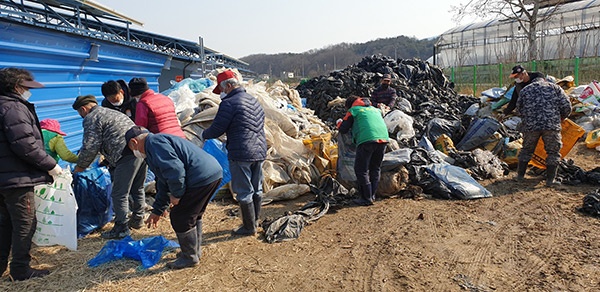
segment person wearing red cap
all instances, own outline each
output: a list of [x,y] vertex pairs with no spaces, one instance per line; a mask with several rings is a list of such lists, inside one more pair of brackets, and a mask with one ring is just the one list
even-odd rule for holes
[[231,183],[233,192],[237,194],[237,199],[239,203],[242,217],[243,225],[233,231],[234,235],[254,235],[256,231],[256,223],[259,218],[261,209],[263,188],[262,183],[263,178],[262,165],[266,157],[267,146],[264,128],[265,115],[262,107],[256,98],[247,93],[240,83],[234,72],[230,70],[226,70],[218,74],[216,86],[212,93],[219,94],[224,93],[216,115],[211,126],[203,131],[202,138],[207,139],[217,138],[226,133],[229,165],[232,178]]
[[30,89],[44,87],[41,83],[35,81],[31,73],[25,69],[15,68],[2,68],[0,72],[0,126],[0,276],[7,270],[9,254],[13,254],[10,264],[10,274],[13,280],[19,281],[48,275],[49,271],[45,269],[35,269],[30,266],[32,238],[36,229],[37,221],[35,216],[34,195],[34,186],[53,182],[52,176],[59,175],[62,171],[55,160],[45,151],[41,130],[34,105],[28,101],[31,94]]
[[45,119],[39,122],[41,126],[45,149],[48,154],[54,158],[57,162],[61,159],[68,162],[73,163],[77,163],[78,156],[70,151],[67,147],[64,141],[63,136],[68,135],[60,130],[60,124],[57,120],[53,119]]

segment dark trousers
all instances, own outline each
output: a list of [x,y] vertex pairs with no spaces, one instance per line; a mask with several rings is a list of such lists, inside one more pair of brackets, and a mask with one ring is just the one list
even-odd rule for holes
[[218,179],[211,184],[197,188],[191,189],[187,189],[183,196],[181,198],[178,205],[172,207],[170,214],[170,219],[172,227],[176,233],[181,233],[189,231],[191,229],[196,227],[197,221],[201,219],[204,213],[210,199],[217,189],[222,179]]
[[354,169],[357,179],[357,183],[364,186],[373,183],[378,183],[380,178],[380,172],[381,166],[387,143],[366,142],[357,146],[356,152],[356,156],[354,164]]
[[545,161],[547,166],[557,166],[561,160],[560,150],[562,147],[562,137],[560,131],[532,131],[523,133],[523,146],[518,156],[518,162],[528,163],[531,159],[533,155],[539,139],[542,138],[547,156]]
[[12,246],[11,274],[17,274],[24,273],[28,270],[31,258],[30,254],[30,250],[32,243],[32,238],[34,234],[37,222],[35,215],[34,192],[32,187],[25,187],[21,188],[7,189],[0,190],[0,261],[6,262]]

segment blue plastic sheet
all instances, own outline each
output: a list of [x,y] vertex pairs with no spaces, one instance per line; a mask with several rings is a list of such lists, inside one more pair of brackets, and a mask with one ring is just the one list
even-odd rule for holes
[[[223,178],[218,188],[219,189],[226,184],[231,180],[231,174],[229,169],[229,165],[227,155],[227,151],[224,144],[220,141],[216,139],[210,139],[206,140],[203,146],[203,150],[215,157],[219,163],[223,170]],[[216,192],[214,193],[210,200],[214,199]]]
[[179,244],[177,242],[169,240],[162,236],[157,236],[146,238],[139,240],[134,240],[129,236],[128,236],[120,240],[112,240],[106,243],[96,256],[88,261],[88,265],[91,267],[96,267],[102,264],[125,258],[141,261],[142,265],[142,268],[147,269],[155,265],[160,259],[165,248],[171,249],[178,248]]
[[210,79],[206,78],[193,79],[191,78],[186,78],[181,81],[173,84],[172,85],[169,89],[168,89],[161,93],[168,96],[171,92],[176,90],[184,86],[188,87],[192,92],[196,94],[201,92],[205,90],[207,88],[213,85],[213,83]]
[[104,167],[94,167],[78,173],[75,173],[73,177],[73,189],[78,206],[77,215],[77,232],[78,238],[83,237],[95,230],[101,228],[113,218],[111,193],[112,187],[109,171]]

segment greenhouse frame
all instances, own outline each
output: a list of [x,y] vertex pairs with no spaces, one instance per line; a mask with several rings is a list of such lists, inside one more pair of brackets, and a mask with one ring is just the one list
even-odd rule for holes
[[[434,64],[444,68],[480,65],[516,63],[533,61],[528,59],[528,41],[527,36],[516,19],[495,19],[456,27],[443,33],[435,45]],[[537,25],[537,45],[538,49],[537,60],[554,60],[600,56],[600,0],[587,0],[540,8],[538,19],[546,19]]]

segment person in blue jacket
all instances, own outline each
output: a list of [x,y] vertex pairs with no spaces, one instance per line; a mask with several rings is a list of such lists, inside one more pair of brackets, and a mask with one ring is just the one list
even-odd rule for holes
[[135,126],[126,132],[125,138],[128,146],[137,158],[144,158],[156,177],[157,192],[152,213],[146,221],[147,226],[156,228],[158,222],[169,206],[171,206],[170,217],[171,225],[176,233],[181,249],[176,260],[167,264],[170,269],[179,269],[196,266],[201,256],[202,230],[202,217],[211,197],[217,190],[223,176],[223,171],[217,160],[212,156],[191,142],[183,138],[167,134],[153,134],[143,127]]
[[240,84],[233,71],[227,70],[217,75],[217,85],[212,92],[216,94],[224,94],[217,113],[211,126],[203,131],[202,137],[206,140],[218,137],[226,133],[229,165],[232,178],[231,183],[233,192],[237,194],[237,199],[239,203],[242,217],[243,225],[232,231],[236,235],[254,235],[256,231],[256,224],[260,215],[263,189],[262,184],[263,177],[262,168],[263,163],[266,158],[267,146],[264,128],[265,115],[262,107],[256,98],[248,94]]

